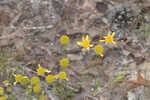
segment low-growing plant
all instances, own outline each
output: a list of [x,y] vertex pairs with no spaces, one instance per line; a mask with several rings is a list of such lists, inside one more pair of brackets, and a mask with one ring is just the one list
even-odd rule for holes
[[[25,94],[27,98],[30,98],[30,100],[34,99],[39,100],[47,100],[47,96],[48,94],[43,87],[41,83],[44,82],[49,86],[52,86],[54,93],[54,94],[60,98],[60,100],[71,100],[71,97],[75,96],[75,91],[71,88],[68,85],[69,78],[67,72],[62,70],[65,68],[69,67],[71,64],[69,58],[66,57],[66,52],[64,57],[61,58],[59,62],[59,66],[62,67],[62,69],[61,71],[56,74],[52,73],[54,71],[47,68],[45,68],[39,64],[36,65],[38,66],[36,70],[36,71],[32,77],[30,76],[24,75],[24,73],[19,73],[17,72],[13,74],[14,80],[12,82],[7,79],[4,81],[3,82],[3,86],[0,86],[0,100],[9,100],[14,94],[12,93],[13,89],[12,87],[18,87],[23,89]],[[99,64],[97,58],[101,58],[105,56],[103,53],[105,49],[104,48],[102,45],[100,45],[101,42],[105,42],[105,46],[106,45],[110,44],[117,45],[117,43],[114,38],[115,36],[115,32],[107,32],[109,33],[105,36],[104,36],[103,40],[99,40],[99,44],[93,44],[88,35],[85,36],[87,37],[82,36],[81,41],[76,42],[76,44],[82,47],[81,51],[85,51],[85,50],[89,51],[92,47],[93,49],[93,51],[97,54],[95,62],[91,64],[94,65]],[[137,87],[143,85],[148,86],[149,84],[140,74],[138,71],[138,76],[137,81],[127,80],[122,80],[126,77],[122,75],[118,75],[114,81],[115,83],[128,82],[133,83],[133,86],[128,88],[127,91],[134,88],[135,85]],[[5,57],[0,49],[0,59],[2,59],[2,62],[0,62],[0,69],[5,67],[6,66],[8,61],[10,61],[9,57]],[[70,40],[69,36],[65,35],[62,35],[59,40],[62,45],[65,46],[70,42]],[[99,80],[96,80],[94,91],[93,95],[96,96],[98,91],[99,85],[100,85]],[[15,96],[14,95],[14,100],[16,100]]]
[[63,80],[61,81],[60,81],[54,84],[55,89],[54,90],[54,94],[60,98],[60,100],[71,100],[71,97],[75,96],[75,91],[70,88],[67,86],[67,82]]

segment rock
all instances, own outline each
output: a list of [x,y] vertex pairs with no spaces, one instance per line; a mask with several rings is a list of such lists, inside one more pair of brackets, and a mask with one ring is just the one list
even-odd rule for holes
[[8,46],[10,42],[9,41],[8,39],[2,39],[4,40],[0,40],[0,47]]
[[96,8],[99,12],[104,13],[105,13],[108,8],[107,4],[106,4],[103,2],[96,2]]
[[[73,43],[69,44],[68,44],[66,48],[65,48],[67,52],[67,53],[72,54],[79,53],[81,50],[79,46],[74,43],[72,44]],[[75,45],[74,46],[74,44],[75,44]]]
[[146,61],[138,67],[143,68],[141,69],[145,71],[145,78],[148,80],[150,80],[150,62],[146,62]]
[[108,24],[108,19],[104,17],[103,19],[102,17],[102,21],[106,24]]
[[126,50],[122,50],[124,55],[127,56],[131,53],[130,52]]
[[128,92],[128,100],[138,100],[136,98],[136,94],[131,92]]
[[117,39],[118,38],[120,38],[124,36],[124,34],[128,28],[131,24],[133,20],[134,17],[132,12],[131,8],[127,7],[129,6],[121,5],[119,5],[113,8],[109,11],[108,12],[108,21],[111,26],[111,28],[110,26],[111,31],[116,32]]
[[82,55],[72,54],[68,54],[67,57],[72,61],[78,61],[83,59],[83,56]]
[[31,0],[30,2],[32,3],[32,7],[35,13],[38,14],[39,12],[39,7],[41,6],[39,6],[41,1],[39,0]]

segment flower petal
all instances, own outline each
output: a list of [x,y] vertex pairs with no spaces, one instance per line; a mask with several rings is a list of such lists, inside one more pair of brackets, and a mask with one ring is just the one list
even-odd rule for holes
[[105,39],[109,37],[108,36],[104,36]]
[[108,35],[111,35],[111,32],[109,30]]
[[50,73],[51,71],[52,70],[45,69],[45,72]]
[[105,40],[99,40],[99,42],[105,42]]
[[112,37],[114,37],[116,33],[114,31],[112,34]]
[[91,44],[90,47],[93,47],[93,44]]
[[105,44],[107,45],[109,42],[106,41]]
[[66,76],[64,79],[68,81],[69,80]]
[[102,53],[98,53],[101,54],[99,55],[103,57],[104,55]]
[[90,49],[88,46],[87,48],[88,52]]
[[88,35],[86,35],[86,40],[88,40]]
[[114,40],[112,43],[116,45],[117,45],[117,44]]
[[78,45],[82,46],[82,42],[77,42]]
[[41,67],[40,63],[39,65],[38,63],[38,67]]
[[83,36],[82,37],[82,41],[84,41],[85,40]]

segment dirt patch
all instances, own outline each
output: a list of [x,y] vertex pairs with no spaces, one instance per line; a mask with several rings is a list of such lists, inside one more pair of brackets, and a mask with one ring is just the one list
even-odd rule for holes
[[[69,92],[65,92],[67,96],[67,99],[61,98],[60,95],[53,94],[54,87],[43,84],[47,95],[47,100],[71,100],[89,100],[149,100],[149,87],[141,87],[128,92],[127,96],[123,96],[125,89],[129,84],[126,83],[114,85],[114,81],[118,75],[124,75],[128,79],[136,79],[135,74],[137,65],[145,78],[150,79],[146,76],[150,75],[147,71],[149,66],[150,48],[150,34],[149,30],[150,26],[150,13],[149,11],[150,5],[148,4],[149,0],[132,0],[128,1],[114,0],[107,1],[103,0],[21,0],[0,0],[0,48],[2,49],[0,52],[0,70],[4,70],[0,74],[0,83],[6,79],[12,79],[13,75],[11,73],[22,73],[27,76],[31,77],[34,76],[38,64],[41,64],[45,68],[51,69],[53,74],[56,74],[65,69],[60,67],[59,62],[60,59],[65,56],[70,59],[70,66],[64,70],[67,72],[69,80],[66,88]],[[94,45],[99,44],[98,40],[103,39],[104,36],[107,35],[108,31],[115,32],[115,40],[118,46],[101,44],[104,46],[104,57],[100,57],[95,54],[93,48],[88,52],[82,52],[80,47],[76,43],[77,41],[81,41],[82,36],[88,35]],[[62,35],[66,35],[70,37],[70,43],[64,47],[59,40]],[[23,94],[16,91],[22,91],[20,86],[18,87],[14,87],[14,93],[17,98]],[[60,88],[64,88],[64,86],[57,84]],[[22,98],[22,100],[28,100],[30,99]],[[10,76],[5,74],[10,73]]]

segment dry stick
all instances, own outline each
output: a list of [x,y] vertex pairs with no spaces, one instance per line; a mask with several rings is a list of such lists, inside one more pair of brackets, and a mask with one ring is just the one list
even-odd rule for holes
[[95,66],[99,64],[102,64],[102,60],[100,59],[101,60],[92,61],[86,66],[88,67],[84,69],[86,70],[92,67],[93,66]]
[[140,72],[139,71],[138,67],[136,65],[137,79],[138,80],[122,80],[119,82],[123,83],[121,82],[131,83],[133,84],[128,87],[127,88],[125,94],[124,92],[124,97],[127,93],[127,92],[133,89],[143,85],[149,87],[150,87],[150,81],[147,80],[143,78]]
[[86,70],[92,67],[92,66],[96,66],[97,72],[98,72],[100,76],[104,76],[104,77],[107,81],[109,78],[109,76],[102,70],[101,70],[99,66],[96,65],[101,65],[103,61],[103,57],[102,59],[98,59],[97,61],[94,61],[88,64],[87,68],[84,70]]

